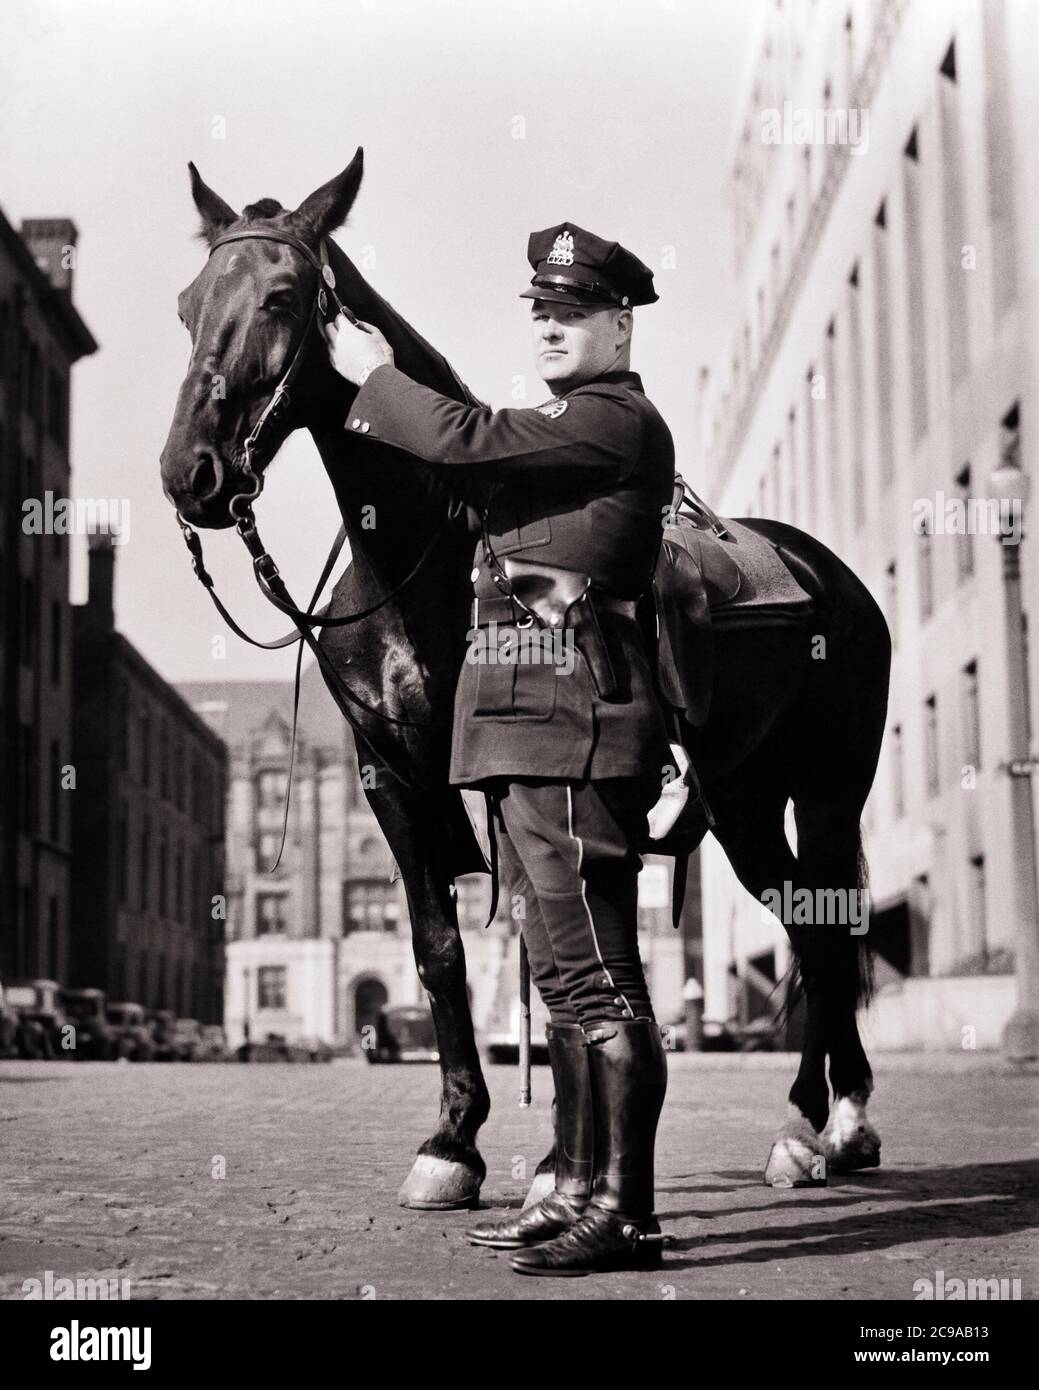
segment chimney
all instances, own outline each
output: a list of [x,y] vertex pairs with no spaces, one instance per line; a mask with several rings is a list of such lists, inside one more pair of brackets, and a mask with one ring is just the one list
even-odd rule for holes
[[75,224],[68,218],[36,218],[23,220],[21,227],[21,236],[38,266],[55,289],[71,298],[72,292],[78,234]]
[[96,532],[88,535],[88,588],[87,611],[92,620],[107,627],[114,627],[114,584],[115,550],[113,537],[108,533]]

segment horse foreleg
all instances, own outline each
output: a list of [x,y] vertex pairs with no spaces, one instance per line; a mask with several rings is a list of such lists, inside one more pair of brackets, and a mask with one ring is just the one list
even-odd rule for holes
[[477,1201],[487,1167],[476,1146],[477,1133],[489,1114],[490,1101],[480,1062],[466,987],[465,958],[445,852],[439,852],[441,837],[426,811],[424,819],[412,810],[400,834],[389,839],[403,878],[411,918],[413,947],[418,973],[429,997],[438,1046],[442,1082],[440,1114],[434,1133],[420,1145],[415,1162],[398,1195],[401,1206],[437,1210],[470,1207]]

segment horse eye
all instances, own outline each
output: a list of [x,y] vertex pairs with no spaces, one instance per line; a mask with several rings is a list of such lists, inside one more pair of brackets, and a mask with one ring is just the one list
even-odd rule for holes
[[280,292],[270,296],[263,304],[264,311],[275,314],[286,314],[295,315],[295,302],[292,296],[286,292]]

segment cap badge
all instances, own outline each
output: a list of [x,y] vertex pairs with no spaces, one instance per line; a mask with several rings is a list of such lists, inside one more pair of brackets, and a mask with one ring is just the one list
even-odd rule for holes
[[547,259],[547,264],[553,265],[570,266],[574,264],[574,237],[567,231],[563,231],[555,240],[550,254]]
[[568,408],[568,400],[555,400],[536,408],[538,412],[553,420],[559,418]]

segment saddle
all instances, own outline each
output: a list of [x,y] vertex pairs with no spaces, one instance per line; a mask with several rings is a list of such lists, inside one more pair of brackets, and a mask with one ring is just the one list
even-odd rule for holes
[[653,583],[658,635],[658,669],[661,691],[667,701],[693,726],[701,726],[708,718],[714,682],[716,632],[729,628],[799,624],[812,613],[813,601],[786,564],[779,547],[763,535],[738,522],[720,518],[677,476]]

